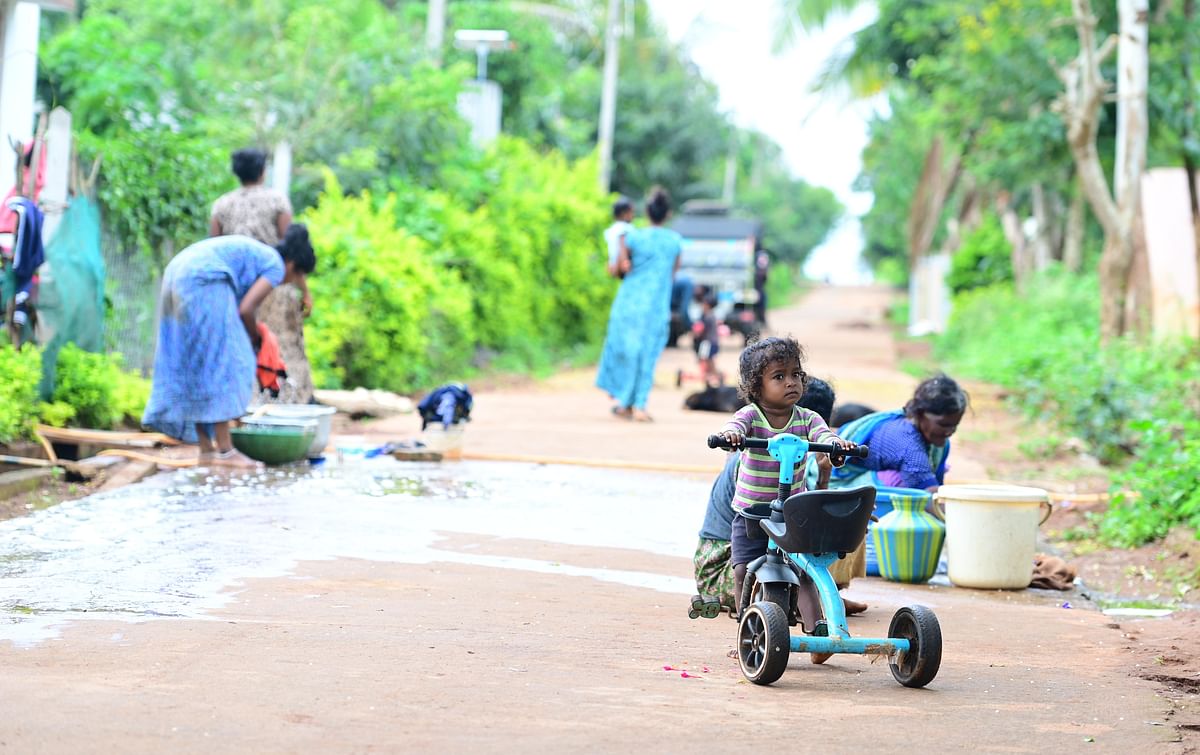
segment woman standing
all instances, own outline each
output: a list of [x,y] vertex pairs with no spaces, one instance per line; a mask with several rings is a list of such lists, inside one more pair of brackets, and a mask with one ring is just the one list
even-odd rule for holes
[[654,188],[646,203],[646,212],[652,224],[650,228],[628,232],[618,268],[627,271],[612,306],[596,384],[610,394],[617,403],[613,408],[614,416],[645,422],[652,420],[645,410],[657,361],[668,340],[672,280],[678,268],[682,237],[664,226],[671,213],[670,197],[664,189]]
[[[241,184],[240,188],[223,195],[214,203],[210,223],[211,236],[230,235],[248,236],[270,246],[279,245],[292,221],[292,207],[287,197],[282,193],[264,185],[267,154],[260,149],[246,148],[234,152],[231,157],[231,167]],[[260,310],[260,317],[279,340],[281,355],[287,367],[288,377],[285,391],[281,392],[279,400],[295,403],[310,403],[314,397],[311,372],[304,345],[304,320],[312,311],[312,298],[305,280],[311,269],[300,271],[290,269],[281,285],[269,293]]]
[[284,258],[313,254],[306,229],[301,225],[289,230],[280,251],[246,236],[222,236],[203,240],[182,251],[168,265],[164,273],[161,298],[162,311],[150,397],[143,418],[144,425],[187,442],[199,441],[201,463],[222,466],[248,467],[256,464],[232,448],[228,422],[243,415],[252,396],[260,337],[255,312],[270,291],[285,278]]
[[[304,341],[304,293],[307,289],[307,277],[315,270],[316,260],[312,247],[307,243],[307,232],[302,225],[294,224],[288,228],[279,250],[284,259],[285,271],[283,282],[269,293],[259,309],[258,317],[278,339],[281,359],[286,366],[287,379],[278,396],[280,402],[305,404],[313,401],[314,387]],[[289,243],[287,234],[304,232],[304,244]]]

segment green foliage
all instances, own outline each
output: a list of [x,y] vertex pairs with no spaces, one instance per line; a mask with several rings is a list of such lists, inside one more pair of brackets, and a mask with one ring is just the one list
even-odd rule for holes
[[1132,547],[1165,537],[1172,527],[1179,525],[1190,527],[1200,536],[1200,422],[1194,417],[1159,418],[1134,423],[1133,429],[1141,431],[1137,456],[1129,467],[1116,475],[1114,480],[1117,491],[1109,510],[1100,522],[1099,533],[1102,540],[1124,547]]
[[[318,383],[326,385],[369,385],[403,390],[422,387],[495,360],[533,367],[595,351],[614,288],[603,272],[601,234],[611,199],[598,191],[594,157],[603,55],[604,5],[459,1],[450,6],[449,28],[505,28],[518,49],[490,57],[490,76],[504,87],[504,139],[487,151],[473,146],[455,103],[474,66],[473,55],[446,46],[444,68],[433,67],[423,47],[425,4],[348,0],[160,0],[88,0],[77,21],[56,21],[44,47],[38,93],[46,102],[73,110],[83,159],[102,158],[99,191],[108,233],[126,248],[138,248],[155,263],[204,235],[212,201],[236,184],[228,169],[228,152],[247,145],[270,147],[286,138],[295,156],[291,195],[298,216],[309,222],[321,264],[312,284],[317,303],[307,338]],[[716,90],[651,18],[645,3],[635,3],[635,32],[623,38],[613,185],[634,197],[655,183],[669,187],[677,202],[716,195],[736,129],[720,108]],[[822,240],[842,211],[830,193],[790,178],[770,141],[756,136],[760,183],[745,188],[745,206],[764,219],[772,252],[797,263]],[[76,423],[104,419],[73,403]],[[46,409],[55,421],[68,421],[66,408]],[[122,404],[119,383],[111,400]]]
[[321,250],[321,273],[310,282],[314,297],[323,304],[315,309],[306,331],[306,344],[317,384],[332,387],[364,385],[399,391],[430,384],[436,378],[462,370],[469,363],[474,336],[469,291],[456,271],[439,270],[426,253],[422,241],[395,225],[395,196],[385,197],[377,208],[369,191],[358,197],[344,196],[331,173],[318,205],[302,218],[308,224],[314,245]]
[[48,424],[61,426],[66,424],[93,429],[110,429],[122,422],[138,425],[150,392],[150,383],[139,375],[123,371],[121,354],[103,354],[88,352],[69,342],[59,351],[55,375],[55,384],[50,403],[41,404],[42,419]]
[[119,378],[119,368],[114,360],[103,354],[86,352],[74,344],[67,344],[59,351],[55,376],[55,386],[51,398],[51,403],[62,403],[74,408],[73,421],[79,426],[98,429],[110,429],[121,418],[114,407],[113,388]]
[[0,344],[0,443],[5,443],[26,436],[37,416],[39,399],[38,388],[41,377],[41,355],[36,348],[26,347],[18,351],[7,341]]
[[596,185],[594,164],[588,160],[570,164],[560,154],[540,155],[519,140],[502,139],[486,157],[483,169],[492,179],[489,186],[470,195],[479,205],[471,207],[453,193],[400,186],[378,198],[369,192],[360,197],[344,196],[332,176],[318,206],[303,216],[322,255],[320,273],[310,280],[316,298],[322,302],[307,325],[306,341],[318,385],[368,385],[406,391],[459,376],[490,353],[504,353],[508,362],[532,367],[545,360],[547,350],[558,351],[596,342],[601,336],[613,287],[603,271],[601,233],[608,220]]
[[1009,387],[1014,403],[1030,415],[1055,420],[1063,433],[1081,438],[1093,455],[1114,466],[1133,459],[1128,467],[1114,475],[1115,485],[1136,495],[1120,495],[1101,526],[1101,534],[1109,543],[1134,545],[1159,536],[1175,523],[1196,524],[1198,450],[1195,418],[1200,414],[1200,363],[1192,344],[1167,342],[1151,344],[1123,341],[1102,347],[1097,333],[1097,285],[1095,278],[1055,274],[1030,282],[1038,296],[1018,296],[1008,283],[979,288],[957,294],[950,326],[938,343],[938,354],[959,374]]
[[984,217],[980,225],[964,237],[961,245],[954,255],[946,283],[954,293],[1012,280],[1011,245],[1006,239],[998,217],[989,211]]
[[76,409],[69,404],[58,400],[54,402],[44,402],[40,403],[38,412],[40,421],[45,424],[54,427],[66,427],[76,415]]
[[86,132],[79,133],[79,151],[85,162],[94,156],[101,159],[103,180],[98,187],[98,197],[104,208],[109,229],[117,237],[158,263],[165,263],[171,254],[207,234],[209,212],[213,199],[227,189],[227,153],[206,137],[179,133],[163,127],[105,137]]

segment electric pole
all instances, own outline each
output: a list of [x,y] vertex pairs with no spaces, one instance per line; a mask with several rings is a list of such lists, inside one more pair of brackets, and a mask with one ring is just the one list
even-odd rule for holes
[[610,189],[611,181],[613,145],[615,125],[617,86],[618,82],[620,29],[619,25],[621,0],[608,0],[608,6],[606,27],[602,93],[598,135],[599,165],[599,180],[601,191],[607,193]]
[[435,66],[440,67],[442,60],[442,51],[445,28],[445,20],[447,0],[429,0],[427,14],[426,47],[433,60]]

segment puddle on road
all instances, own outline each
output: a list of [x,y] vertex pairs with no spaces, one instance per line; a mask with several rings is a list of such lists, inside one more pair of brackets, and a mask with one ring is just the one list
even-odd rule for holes
[[414,563],[449,562],[589,577],[670,592],[691,593],[691,579],[638,572],[582,568],[528,559],[497,557],[432,549],[436,530],[629,549],[690,558],[708,497],[709,481],[645,473],[558,466],[465,462],[440,465],[403,463],[384,458],[260,473],[234,479],[194,470],[163,474],[131,487],[66,503],[0,524],[0,639],[23,645],[53,637],[64,621],[86,619],[204,618],[230,598],[225,589],[247,578],[283,576],[299,561],[345,557]]

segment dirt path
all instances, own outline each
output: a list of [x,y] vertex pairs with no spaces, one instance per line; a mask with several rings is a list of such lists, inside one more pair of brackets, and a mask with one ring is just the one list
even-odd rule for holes
[[[1162,694],[1158,683],[1138,677],[1136,663],[1160,667],[1174,662],[1144,647],[1138,632],[1082,607],[1064,608],[1059,595],[988,592],[859,580],[852,593],[873,607],[850,625],[857,635],[884,634],[893,609],[912,602],[930,605],[939,615],[946,641],[941,675],[926,691],[897,686],[884,665],[842,656],[819,668],[796,657],[781,682],[768,689],[746,684],[729,658],[734,626],[729,620],[688,621],[685,595],[575,575],[605,570],[688,579],[692,568],[686,553],[649,553],[620,538],[590,546],[447,531],[431,546],[447,556],[421,565],[349,559],[298,562],[289,575],[228,585],[231,600],[204,620],[72,622],[55,639],[23,648],[0,642],[1,749],[17,752],[303,752],[500,751],[741,751],[750,746],[847,751],[976,750],[994,752],[1075,751],[1087,747],[1106,752],[1185,752],[1178,723],[1197,724]],[[716,469],[721,458],[701,443],[723,417],[683,411],[673,370],[692,364],[688,350],[666,354],[649,408],[657,422],[638,426],[609,417],[607,398],[591,387],[591,370],[571,371],[535,387],[481,393],[467,439],[467,451]],[[772,319],[777,330],[795,333],[809,348],[811,373],[835,380],[841,400],[895,407],[907,397],[915,380],[897,371],[890,333],[881,323],[887,293],[865,290],[821,290]],[[951,473],[961,480],[997,476],[994,459],[964,432]],[[669,501],[688,515],[669,525],[684,543],[697,528],[706,502]],[[369,426],[374,438],[411,434],[412,417]],[[633,504],[657,505],[649,485]],[[731,375],[736,342],[720,356]],[[508,560],[505,568],[484,566],[482,556]],[[707,474],[688,484],[702,492]],[[631,529],[645,523],[627,515]]]

